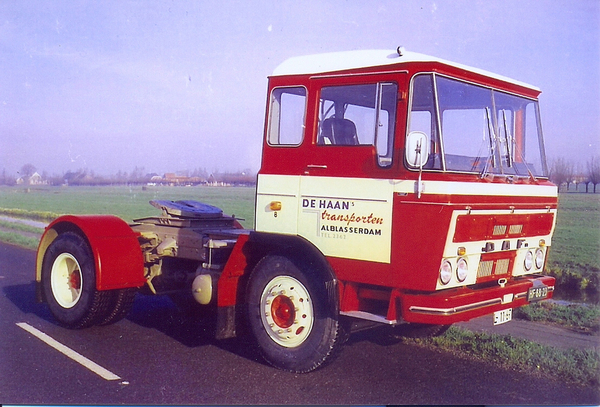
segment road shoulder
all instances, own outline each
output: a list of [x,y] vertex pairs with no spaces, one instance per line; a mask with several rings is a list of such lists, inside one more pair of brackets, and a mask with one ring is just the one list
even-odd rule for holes
[[541,344],[563,349],[600,349],[600,336],[580,333],[564,328],[538,322],[515,319],[504,324],[494,326],[492,322],[491,316],[485,316],[466,322],[457,323],[456,326],[475,332],[482,332],[501,335],[509,335]]

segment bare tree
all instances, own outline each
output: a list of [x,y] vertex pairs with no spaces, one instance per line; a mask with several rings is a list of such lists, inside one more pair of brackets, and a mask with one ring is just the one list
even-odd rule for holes
[[549,175],[551,181],[556,184],[559,188],[563,183],[567,183],[567,191],[568,191],[570,183],[573,182],[574,174],[574,168],[573,164],[567,161],[563,157],[559,157],[551,160]]
[[596,185],[600,183],[600,157],[592,157],[590,161],[588,161],[587,166],[587,172],[588,182],[591,182],[593,185],[593,192],[596,193]]
[[23,177],[29,177],[33,175],[36,171],[36,167],[33,165],[29,163],[22,166],[21,169],[20,175]]

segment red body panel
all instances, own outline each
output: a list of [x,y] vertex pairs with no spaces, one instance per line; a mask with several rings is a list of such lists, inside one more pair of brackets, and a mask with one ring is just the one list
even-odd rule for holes
[[545,235],[549,234],[552,229],[554,217],[550,212],[545,214],[525,215],[463,215],[458,217],[456,230],[453,239],[454,242],[462,242],[506,238]]
[[82,232],[89,243],[92,250],[96,267],[96,285],[98,290],[105,290],[135,287],[140,287],[145,284],[143,259],[137,235],[126,222],[116,216],[108,215],[68,215],[57,218],[47,228],[45,234],[52,229],[59,229],[68,224],[73,225]]
[[237,304],[238,287],[239,279],[244,273],[247,267],[247,260],[243,250],[245,245],[249,238],[249,234],[241,234],[238,238],[236,243],[222,273],[218,281],[218,288],[217,305],[220,307],[232,306]]

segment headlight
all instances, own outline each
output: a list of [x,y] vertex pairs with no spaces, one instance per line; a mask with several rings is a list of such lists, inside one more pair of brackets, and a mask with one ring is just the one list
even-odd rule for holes
[[536,269],[542,269],[542,268],[544,264],[544,254],[542,250],[541,249],[537,249],[535,255],[535,263]]
[[526,271],[530,271],[533,265],[533,255],[532,251],[528,251],[525,256],[524,265],[524,267]]
[[452,275],[452,267],[449,261],[445,260],[442,264],[440,268],[440,280],[444,286],[450,282]]
[[464,258],[460,258],[457,263],[457,278],[460,282],[464,282],[467,277],[468,271],[468,266],[467,262]]

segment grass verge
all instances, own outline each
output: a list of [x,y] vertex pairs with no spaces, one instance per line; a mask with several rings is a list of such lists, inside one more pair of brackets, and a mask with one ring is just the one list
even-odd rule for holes
[[546,267],[546,274],[555,277],[556,281],[556,287],[562,299],[578,301],[583,301],[596,304],[600,303],[600,268],[590,265],[585,265],[568,262],[561,264],[551,264]]
[[27,249],[36,250],[39,242],[39,238],[25,236],[17,232],[9,232],[0,230],[0,241],[11,244],[19,246]]
[[405,339],[406,342],[433,349],[437,349],[464,356],[465,354],[486,361],[491,361],[506,368],[539,373],[551,376],[564,381],[585,386],[595,386],[599,384],[600,353],[595,349],[582,350],[576,349],[560,349],[505,335],[472,332],[458,327],[452,327],[443,335],[438,337],[422,339]]
[[8,229],[20,232],[30,233],[37,234],[41,235],[44,231],[44,229],[18,222],[12,222],[8,221],[0,220],[0,229]]
[[514,317],[526,320],[548,323],[575,330],[584,333],[596,333],[600,331],[600,309],[591,305],[579,304],[572,304],[564,305],[549,301],[545,301],[532,304],[515,309]]
[[61,215],[53,212],[45,211],[28,210],[16,208],[0,208],[0,215],[3,215],[16,218],[27,219],[39,221],[49,222]]

